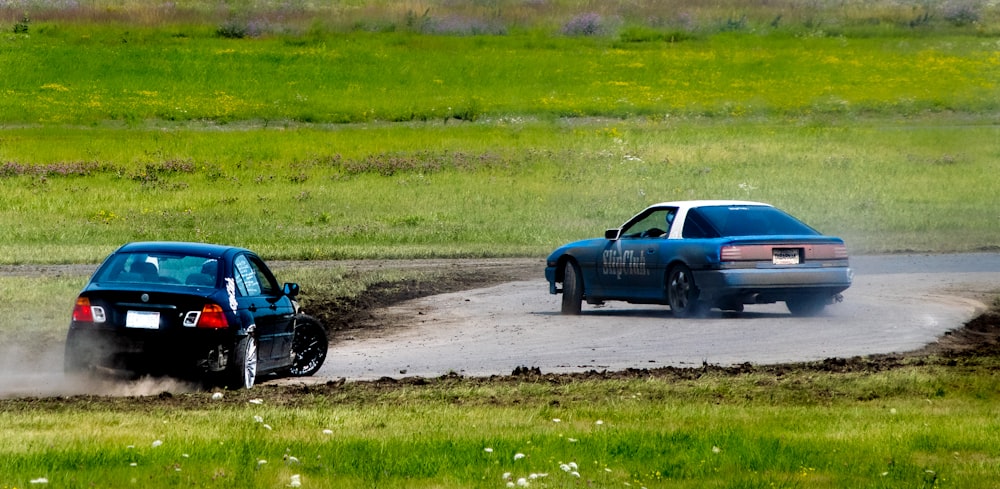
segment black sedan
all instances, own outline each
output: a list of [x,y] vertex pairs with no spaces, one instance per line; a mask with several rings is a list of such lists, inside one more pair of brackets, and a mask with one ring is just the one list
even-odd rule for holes
[[65,372],[70,375],[101,373],[137,375],[171,375],[197,379],[234,388],[251,388],[259,374],[276,373],[297,376],[313,375],[322,366],[327,354],[327,332],[320,322],[300,311],[297,299],[299,285],[291,283],[279,284],[263,260],[248,249],[200,243],[168,242],[138,242],[124,245],[108,256],[79,295],[74,306],[65,348]]
[[562,293],[562,313],[579,315],[582,301],[596,305],[611,300],[648,304],[667,304],[676,317],[694,316],[714,306],[726,311],[742,311],[745,304],[784,302],[792,314],[805,316],[818,314],[829,304],[841,300],[840,293],[851,285],[853,274],[849,266],[847,249],[842,239],[822,234],[794,217],[768,204],[729,200],[666,202],[649,206],[617,228],[607,230],[604,237],[569,243],[555,250],[548,258],[545,272],[552,294]]

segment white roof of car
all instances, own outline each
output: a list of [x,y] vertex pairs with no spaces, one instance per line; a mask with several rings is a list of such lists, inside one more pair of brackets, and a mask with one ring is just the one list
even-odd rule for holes
[[733,200],[689,200],[687,201],[675,201],[663,202],[649,206],[650,207],[667,207],[682,207],[687,208],[707,206],[728,206],[755,205],[773,207],[769,204],[751,201]]

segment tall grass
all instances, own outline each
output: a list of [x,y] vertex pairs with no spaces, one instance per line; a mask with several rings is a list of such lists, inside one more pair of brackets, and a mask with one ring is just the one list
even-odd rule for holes
[[986,38],[960,36],[921,38],[812,38],[726,34],[684,43],[645,42],[621,43],[598,39],[533,34],[465,37],[386,33],[331,34],[319,38],[225,39],[173,30],[53,25],[30,35],[10,35],[0,39],[0,62],[5,68],[0,88],[0,124],[94,125],[110,121],[133,125],[148,121],[262,121],[267,124],[471,120],[530,116],[543,118],[588,116],[657,118],[684,116],[724,117],[830,115],[853,117],[869,113],[910,115],[949,111],[989,113],[998,109],[1000,68],[995,43]]
[[995,4],[985,0],[930,2],[877,0],[862,2],[802,2],[794,0],[727,0],[708,3],[688,0],[611,0],[597,3],[585,0],[496,0],[476,2],[458,2],[446,0],[397,1],[373,0],[350,2],[311,2],[296,0],[279,2],[239,1],[219,3],[202,0],[181,0],[167,3],[125,2],[114,0],[93,0],[78,2],[61,2],[49,0],[13,0],[0,5],[0,19],[13,23],[29,19],[65,23],[127,23],[145,26],[209,23],[229,35],[256,36],[329,30],[406,31],[461,34],[482,32],[503,33],[513,29],[538,28],[555,31],[586,19],[600,28],[587,33],[615,34],[617,29],[637,26],[699,32],[772,29],[872,33],[900,31],[916,34],[956,29],[983,30],[995,24],[998,14]]
[[0,157],[8,162],[0,172],[0,225],[7,239],[0,246],[1,263],[95,262],[124,241],[167,239],[231,243],[257,248],[271,258],[300,259],[411,257],[541,256],[567,240],[599,235],[604,229],[617,226],[638,209],[656,201],[693,198],[743,198],[773,202],[828,233],[844,236],[855,253],[917,250],[960,251],[991,249],[995,246],[994,175],[997,171],[996,128],[977,118],[931,117],[919,120],[865,119],[847,125],[832,119],[788,119],[783,122],[722,120],[630,121],[621,120],[340,126],[333,127],[235,128],[225,131],[174,129],[7,129]]

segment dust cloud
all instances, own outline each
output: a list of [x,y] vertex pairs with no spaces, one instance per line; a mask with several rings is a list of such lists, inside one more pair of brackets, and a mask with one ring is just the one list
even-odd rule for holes
[[0,346],[0,398],[43,397],[91,395],[124,397],[157,395],[167,391],[173,394],[199,391],[201,386],[175,379],[145,377],[133,380],[110,378],[86,378],[68,377],[63,374],[63,344],[43,348],[8,345]]

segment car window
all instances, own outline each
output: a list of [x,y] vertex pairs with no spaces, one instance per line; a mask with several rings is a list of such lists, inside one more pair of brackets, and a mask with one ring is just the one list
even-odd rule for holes
[[658,208],[647,211],[644,215],[637,216],[638,219],[626,224],[622,231],[622,238],[645,238],[666,237],[669,233],[672,224],[677,211],[676,208]]
[[246,296],[275,295],[278,289],[274,278],[258,261],[246,255],[240,255],[233,261],[236,269],[236,277],[237,289],[241,295]]
[[[708,224],[717,236],[789,235],[819,235],[817,231],[779,209],[767,206],[705,206],[689,211],[688,220],[693,220],[702,225]],[[685,225],[685,237],[688,237],[688,229]],[[697,232],[692,228],[692,237]]]
[[118,253],[107,261],[96,274],[95,281],[102,283],[160,283],[196,286],[213,286],[217,279],[217,263],[215,259],[191,255],[130,253]]
[[711,223],[707,220],[705,216],[700,213],[698,209],[692,209],[688,211],[682,232],[682,237],[688,239],[706,239],[715,238],[719,236],[718,232],[714,229]]

